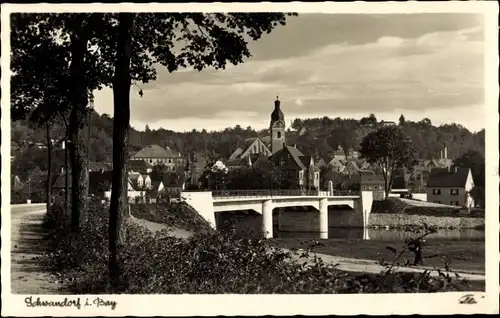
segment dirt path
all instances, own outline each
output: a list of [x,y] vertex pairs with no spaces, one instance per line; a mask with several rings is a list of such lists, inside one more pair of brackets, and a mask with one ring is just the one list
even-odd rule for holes
[[131,221],[135,224],[143,227],[147,229],[153,233],[164,230],[168,230],[168,235],[171,236],[178,238],[185,239],[189,238],[193,234],[188,231],[172,227],[168,227],[167,225],[148,221],[146,220],[137,218],[131,215],[129,215]]
[[42,223],[45,212],[45,205],[34,205],[27,205],[11,206],[11,293],[16,294],[60,294],[59,287],[54,275],[47,267],[47,261],[43,254],[45,249],[43,238],[44,231],[42,227]]
[[[326,264],[339,264],[337,268],[340,270],[352,272],[375,273],[379,273],[386,268],[377,263],[379,262],[373,260],[359,259],[347,258],[324,254],[318,253],[316,255],[322,259]],[[466,273],[462,271],[456,271],[461,277],[471,281],[485,281],[485,276],[483,275],[470,273]],[[433,270],[433,267],[423,266],[419,266],[418,268],[414,267],[395,267],[395,271],[410,272],[422,272],[426,269]],[[433,277],[439,276],[439,272],[433,271],[429,274]],[[296,261],[305,262],[297,256]]]

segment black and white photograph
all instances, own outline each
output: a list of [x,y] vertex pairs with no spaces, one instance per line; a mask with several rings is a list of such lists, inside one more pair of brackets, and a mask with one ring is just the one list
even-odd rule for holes
[[412,3],[249,3],[70,5],[2,5],[2,315],[104,316],[109,315],[247,315],[373,313],[498,313],[499,270],[498,111],[498,3],[486,1],[455,1]]

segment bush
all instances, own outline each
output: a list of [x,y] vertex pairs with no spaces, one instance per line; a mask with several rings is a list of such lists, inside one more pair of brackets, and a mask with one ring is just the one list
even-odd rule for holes
[[[92,206],[86,223],[77,237],[68,233],[68,217],[54,209],[55,223],[50,220],[52,249],[49,255],[63,273],[64,281],[71,291],[78,294],[126,293],[135,294],[177,294],[181,293],[210,294],[236,293],[241,294],[266,293],[355,293],[428,292],[460,289],[452,281],[448,273],[436,278],[430,277],[428,272],[420,273],[401,273],[393,271],[398,261],[398,252],[394,249],[394,259],[386,263],[380,261],[387,268],[379,274],[353,274],[337,270],[336,265],[324,263],[313,251],[320,243],[313,240],[305,242],[306,249],[302,251],[293,250],[288,252],[281,250],[274,241],[266,239],[255,233],[207,232],[197,233],[186,240],[164,236],[162,232],[152,236],[147,230],[127,222],[127,235],[125,241],[117,247],[121,269],[121,283],[113,288],[108,284],[107,253],[108,236],[107,238],[108,211],[101,206]],[[408,250],[416,244],[408,241]]]

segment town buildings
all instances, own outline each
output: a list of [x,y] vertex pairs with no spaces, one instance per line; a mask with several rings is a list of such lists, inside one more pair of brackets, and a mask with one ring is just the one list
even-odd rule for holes
[[144,161],[152,166],[157,165],[163,165],[170,171],[176,171],[183,170],[186,164],[186,160],[180,153],[172,151],[169,147],[165,148],[158,145],[149,145],[136,153],[130,156],[130,161]]
[[474,186],[474,182],[470,168],[455,167],[441,168],[432,168],[426,190],[427,196],[427,201],[442,204],[459,206],[464,207],[474,207],[474,202],[470,193],[470,192]]

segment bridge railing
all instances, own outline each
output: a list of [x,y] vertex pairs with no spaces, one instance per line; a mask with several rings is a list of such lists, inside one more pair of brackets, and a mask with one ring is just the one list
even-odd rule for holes
[[359,195],[359,193],[354,191],[343,191],[335,190],[331,193],[327,191],[308,190],[290,189],[272,189],[274,190],[266,189],[262,190],[212,190],[212,198],[233,198],[264,197],[296,196],[340,196]]

